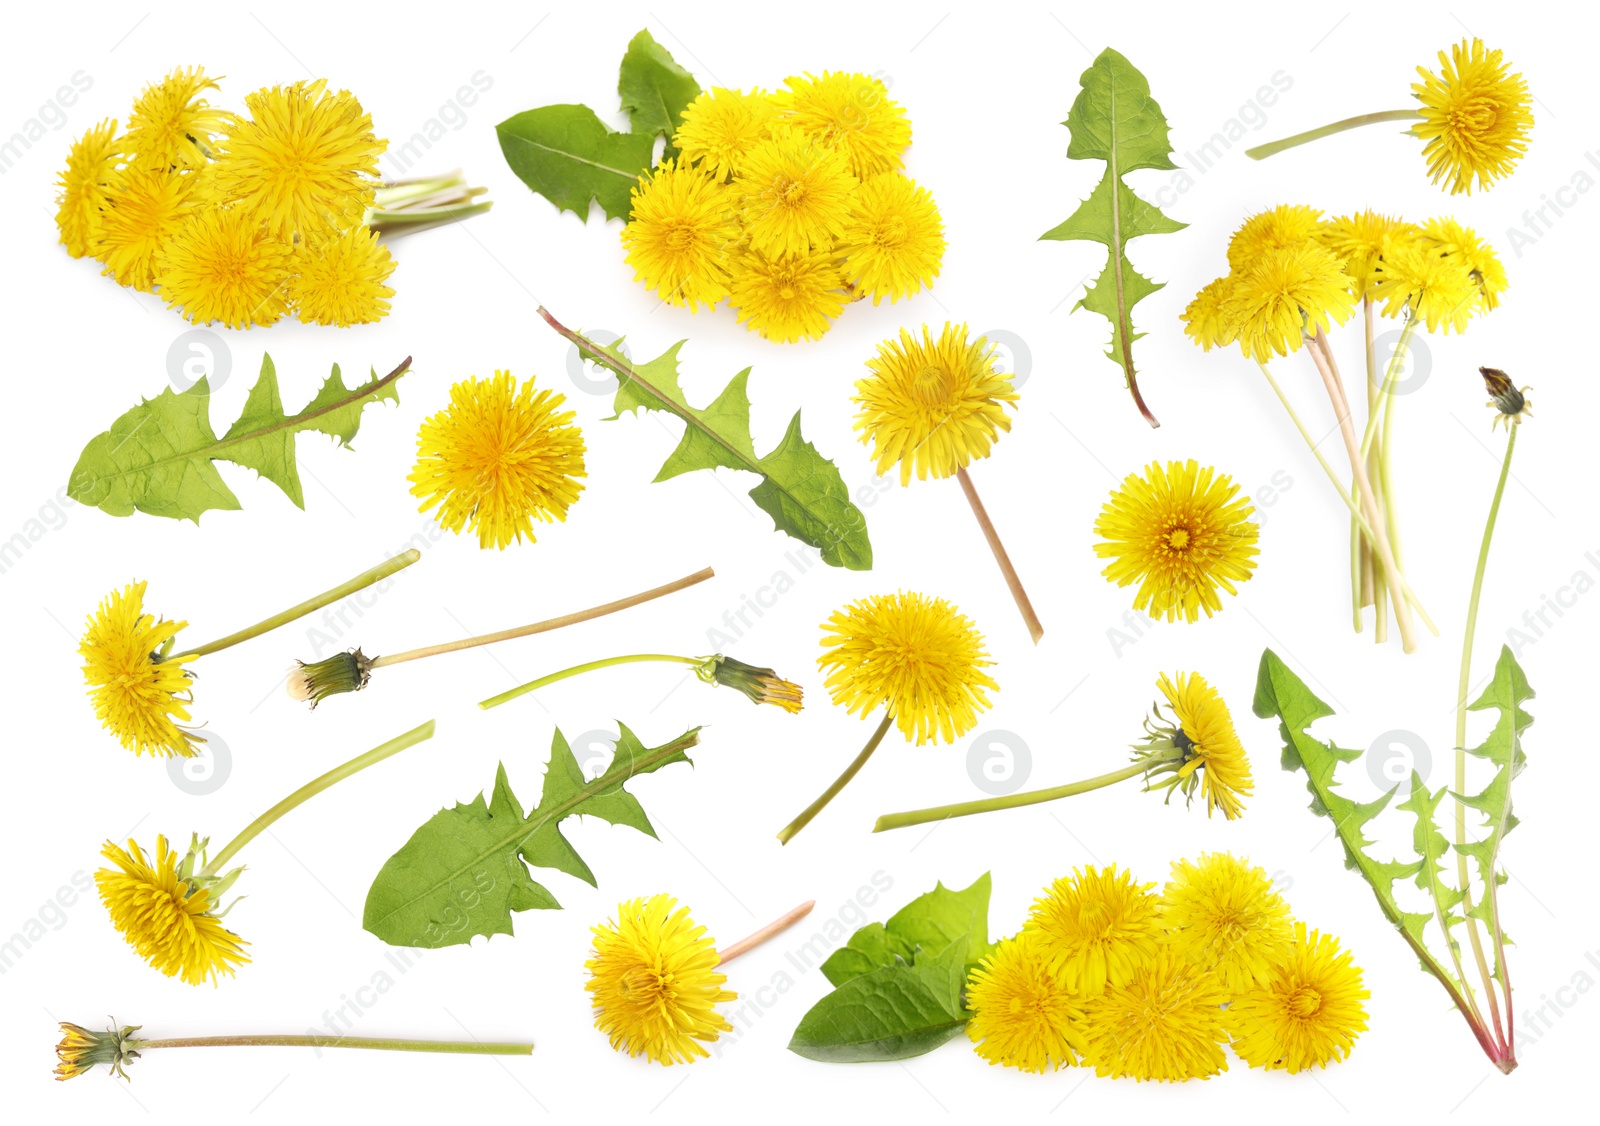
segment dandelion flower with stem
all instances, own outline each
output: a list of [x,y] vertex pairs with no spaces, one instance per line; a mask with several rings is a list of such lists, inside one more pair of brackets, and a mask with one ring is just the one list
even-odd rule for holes
[[1145,737],[1133,746],[1133,763],[1118,770],[1064,785],[880,816],[874,825],[874,833],[952,818],[1028,806],[1086,793],[1135,778],[1144,778],[1146,792],[1166,791],[1168,802],[1179,791],[1191,802],[1197,791],[1204,799],[1209,816],[1219,809],[1228,821],[1243,815],[1243,799],[1254,790],[1248,758],[1221,695],[1200,675],[1180,672],[1174,677],[1162,675],[1157,685],[1173,715],[1168,722],[1157,703],[1144,725]]
[[69,151],[65,168],[57,179],[56,220],[60,242],[72,258],[79,258],[92,253],[90,242],[105,206],[106,187],[124,147],[124,139],[118,136],[116,120],[107,119],[92,127],[74,142]]
[[591,994],[595,1027],[606,1035],[614,1049],[668,1066],[709,1056],[703,1046],[734,1028],[715,1006],[738,998],[735,992],[723,988],[727,980],[718,968],[793,925],[811,911],[815,901],[805,902],[752,935],[719,952],[712,938],[671,895],[658,894],[618,904],[616,919],[591,928],[594,936],[585,989]]
[[244,869],[223,870],[245,845],[296,807],[340,781],[433,736],[434,724],[431,720],[323,774],[264,812],[213,857],[207,854],[207,840],[195,836],[182,858],[159,836],[154,854],[147,854],[132,840],[124,850],[107,840],[101,854],[116,866],[96,871],[96,887],[114,926],[138,955],[163,974],[177,977],[187,984],[219,983],[220,976],[232,976],[238,966],[250,960],[243,952],[244,940],[221,924],[227,909],[219,902]]
[[1267,979],[1250,989],[1232,995],[1223,1020],[1235,1051],[1252,1067],[1285,1070],[1292,1074],[1347,1058],[1358,1035],[1367,1029],[1364,1001],[1371,997],[1349,952],[1340,950],[1338,940],[1296,922],[1290,950],[1280,958]]
[[769,139],[778,113],[777,104],[770,95],[759,89],[748,92],[715,87],[701,93],[684,110],[671,138],[682,162],[695,164],[718,181],[725,182],[737,173],[745,156],[761,141]]
[[999,368],[997,347],[982,337],[969,341],[967,326],[947,322],[936,339],[928,326],[923,326],[920,340],[907,330],[879,344],[876,356],[866,362],[871,375],[857,382],[853,401],[860,409],[853,424],[863,443],[871,446],[877,474],[883,475],[898,465],[901,485],[909,484],[914,471],[918,479],[957,477],[1035,644],[1044,630],[966,469],[973,461],[987,457],[1000,434],[1011,429],[1006,407],[1014,408],[1018,396],[1008,375]]
[[525,537],[534,543],[532,521],[562,522],[583,489],[585,445],[573,411],[561,409],[567,400],[558,392],[537,389],[532,378],[519,385],[508,371],[497,371],[493,379],[468,378],[451,386],[449,407],[424,421],[417,438],[418,463],[409,476],[412,495],[421,498],[420,513],[435,509],[438,524],[455,533],[476,532],[480,548],[503,549]]
[[1218,978],[1227,997],[1235,999],[1254,986],[1267,986],[1289,953],[1293,936],[1289,907],[1275,891],[1266,871],[1228,853],[1203,853],[1197,863],[1184,859],[1171,864],[1171,878],[1162,890],[1158,911],[1166,933],[1166,944],[1200,970]]
[[849,170],[846,157],[797,133],[789,130],[756,145],[744,158],[732,186],[742,202],[742,226],[751,249],[773,258],[830,248],[844,232],[850,218],[852,202],[858,180]]
[[1127,985],[1157,956],[1161,931],[1157,912],[1159,900],[1149,891],[1153,885],[1136,883],[1130,873],[1112,864],[1100,870],[1088,865],[1052,882],[1046,895],[1035,901],[1024,925],[1024,933],[1030,935],[1040,958],[1068,992],[1085,998],[1097,996],[1109,986]]
[[181,168],[196,169],[204,167],[212,155],[215,136],[224,133],[233,122],[232,114],[208,104],[204,91],[220,89],[218,82],[206,75],[202,67],[178,67],[159,82],[147,85],[134,103],[128,119],[126,146],[129,153],[136,154],[139,166],[162,171]]
[[915,593],[902,592],[860,599],[833,613],[823,625],[825,654],[817,660],[833,703],[862,716],[883,705],[885,714],[862,751],[830,786],[777,835],[785,845],[851,781],[875,751],[892,724],[917,745],[937,741],[952,742],[975,726],[978,712],[989,707],[988,692],[1000,688],[984,670],[991,665],[982,636],[971,621],[947,601]]
[[1481,40],[1473,37],[1438,53],[1439,71],[1416,67],[1423,81],[1412,84],[1411,91],[1421,107],[1364,114],[1248,150],[1246,155],[1258,160],[1326,136],[1365,125],[1398,122],[1411,122],[1408,132],[1425,141],[1423,152],[1432,182],[1447,185],[1451,194],[1470,193],[1475,185],[1487,191],[1495,180],[1509,176],[1525,152],[1533,124],[1531,93],[1521,73],[1511,73],[1500,49],[1489,50]]
[[555,672],[525,683],[479,702],[479,707],[487,710],[548,686],[581,674],[626,664],[641,663],[665,663],[687,665],[701,682],[735,688],[756,704],[772,704],[792,714],[802,710],[803,696],[801,687],[778,676],[773,669],[751,665],[721,654],[704,657],[692,657],[658,653],[641,653],[616,656],[587,662]]
[[156,257],[199,204],[197,197],[198,176],[145,167],[141,164],[124,167],[111,174],[105,187],[104,207],[91,242],[94,257],[105,264],[104,273],[121,284],[146,293],[154,290]]
[[288,296],[302,322],[343,327],[377,322],[389,313],[394,290],[386,283],[396,266],[388,248],[371,228],[355,225],[339,235],[313,236],[297,244],[294,254],[294,274],[288,286]]
[[840,249],[846,254],[845,272],[853,288],[863,296],[870,296],[875,306],[886,296],[893,302],[931,286],[939,274],[946,246],[941,215],[931,193],[900,172],[883,173],[863,182],[854,195],[850,220],[842,233]]
[[978,1056],[989,1062],[1038,1074],[1076,1064],[1085,1047],[1082,1029],[1082,998],[1064,986],[1041,952],[1037,933],[1027,930],[1004,940],[969,973],[964,1000],[972,1016],[965,1028]]
[[829,250],[819,249],[770,257],[756,252],[744,254],[729,281],[730,304],[738,310],[738,321],[767,339],[788,344],[805,339],[821,339],[848,301],[837,256]]
[[158,619],[144,610],[145,582],[136,582],[108,595],[89,619],[78,651],[85,661],[83,671],[97,719],[136,755],[194,757],[205,737],[188,727],[193,672],[188,666],[198,659],[253,638],[345,598],[396,573],[421,557],[413,548],[340,585],[247,628],[198,646],[177,645],[177,635],[188,622]]
[[889,97],[888,89],[880,79],[866,74],[826,71],[819,77],[808,74],[785,79],[786,89],[775,94],[783,124],[790,125],[827,148],[845,155],[850,172],[861,180],[903,168],[903,153],[911,143],[911,127],[903,107]]
[[1101,1076],[1168,1082],[1203,1079],[1227,1070],[1222,1005],[1227,999],[1217,981],[1169,949],[1163,949],[1126,984],[1114,984],[1085,1003],[1084,1023],[1087,1045],[1083,1061]]
[[143,1025],[118,1026],[114,1020],[104,1032],[97,1032],[73,1023],[60,1022],[62,1038],[57,1045],[56,1079],[63,1081],[91,1071],[98,1064],[108,1065],[111,1075],[128,1080],[126,1067],[151,1050],[178,1048],[255,1047],[309,1047],[314,1049],[335,1048],[477,1055],[531,1055],[534,1045],[530,1042],[445,1041],[316,1034],[240,1034],[159,1038],[137,1036]]
[[627,264],[635,270],[635,279],[656,292],[665,303],[697,312],[701,306],[712,308],[729,294],[729,264],[741,234],[734,216],[734,192],[706,171],[670,159],[642,178],[631,191],[631,213],[621,235]]
[[216,321],[235,329],[274,324],[289,311],[288,294],[294,258],[290,244],[270,234],[258,220],[243,209],[208,206],[196,208],[163,245],[155,261],[155,282],[165,303],[196,325]]
[[1355,300],[1340,259],[1310,241],[1266,251],[1237,270],[1223,312],[1243,353],[1261,363],[1299,349],[1307,336],[1345,322],[1353,315]]

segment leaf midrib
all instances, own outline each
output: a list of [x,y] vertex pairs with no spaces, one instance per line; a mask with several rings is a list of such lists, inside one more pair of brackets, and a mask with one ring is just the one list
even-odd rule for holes
[[580,156],[574,153],[548,146],[515,133],[511,133],[510,138],[517,143],[530,146],[552,154],[623,178],[631,182],[636,181],[640,175],[640,171],[626,171],[592,160]]

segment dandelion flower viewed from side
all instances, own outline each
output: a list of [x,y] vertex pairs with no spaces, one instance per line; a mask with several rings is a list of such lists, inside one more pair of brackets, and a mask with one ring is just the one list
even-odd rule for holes
[[1065,989],[1087,997],[1097,996],[1109,986],[1127,985],[1156,957],[1161,931],[1157,913],[1158,900],[1149,890],[1154,885],[1135,883],[1129,871],[1110,865],[1100,870],[1088,865],[1054,881],[1043,898],[1034,901],[1023,930],[1033,935],[1038,952]]
[[746,154],[760,142],[769,138],[778,109],[770,95],[758,89],[747,93],[720,87],[700,93],[684,110],[673,136],[673,144],[678,148],[683,164],[695,163],[717,180],[725,182],[737,173]]
[[1208,816],[1220,808],[1229,821],[1243,814],[1242,798],[1253,792],[1253,779],[1248,759],[1234,727],[1229,710],[1217,690],[1198,674],[1178,673],[1175,681],[1163,673],[1157,684],[1175,718],[1175,724],[1162,724],[1158,707],[1155,720],[1146,722],[1147,740],[1134,746],[1136,760],[1151,762],[1163,751],[1177,752],[1177,756],[1151,768],[1150,775],[1171,774],[1166,781],[1150,780],[1148,789],[1168,789],[1168,795],[1181,790],[1190,800],[1198,788],[1204,797]]
[[635,270],[635,277],[668,303],[695,311],[702,305],[710,309],[728,295],[728,264],[740,234],[733,213],[733,192],[706,173],[669,159],[632,189],[632,214],[622,233],[628,265]]
[[1181,315],[1185,334],[1204,351],[1234,343],[1236,332],[1222,310],[1232,290],[1233,278],[1229,275],[1215,279],[1200,290]]
[[851,215],[851,200],[858,181],[849,171],[845,157],[799,134],[787,132],[756,145],[745,157],[732,185],[742,198],[744,232],[752,249],[772,257],[831,248],[845,230]]
[[592,955],[585,965],[591,976],[585,987],[592,997],[596,1028],[608,1035],[612,1048],[662,1064],[689,1063],[709,1055],[703,1046],[734,1028],[715,1006],[738,996],[723,987],[727,977],[716,970],[720,960],[712,939],[671,896],[660,894],[619,904],[616,922],[593,927]]
[[738,320],[770,340],[787,343],[822,337],[845,306],[844,281],[835,256],[827,250],[818,250],[783,255],[773,258],[754,252],[745,255],[730,282],[730,302],[738,311]]
[[1234,331],[1242,353],[1264,364],[1275,355],[1286,355],[1300,348],[1305,338],[1347,321],[1354,311],[1355,299],[1339,258],[1316,244],[1309,242],[1265,251],[1238,272],[1222,312]]
[[58,1081],[64,1081],[89,1072],[98,1064],[107,1064],[115,1076],[126,1078],[125,1065],[138,1055],[131,1035],[138,1030],[136,1026],[112,1027],[105,1033],[98,1033],[73,1023],[60,1022],[61,1038],[56,1047],[58,1063],[53,1072]]
[[127,150],[136,155],[142,167],[164,171],[175,168],[200,168],[206,164],[210,155],[214,136],[225,132],[232,121],[232,115],[209,104],[204,96],[206,90],[219,90],[218,81],[207,76],[202,67],[181,67],[175,69],[159,82],[148,85],[135,101],[128,119]]
[[1465,260],[1460,255],[1446,255],[1418,240],[1392,248],[1379,266],[1372,292],[1374,301],[1381,302],[1385,316],[1398,317],[1415,315],[1431,331],[1464,332],[1473,314],[1481,308],[1480,291]]
[[1170,1082],[1208,1078],[1227,1069],[1227,1060],[1220,1042],[1225,1040],[1222,1005],[1227,999],[1215,980],[1165,948],[1124,985],[1115,984],[1085,1003],[1086,1050],[1083,1061],[1103,1077]]
[[787,89],[776,94],[783,121],[820,143],[845,155],[851,173],[860,180],[902,168],[902,155],[911,142],[911,127],[903,108],[889,97],[888,88],[878,78],[864,74],[826,71],[820,76],[791,77],[785,81]]
[[1254,986],[1266,986],[1289,953],[1293,935],[1288,906],[1275,891],[1266,871],[1228,853],[1203,853],[1197,862],[1183,860],[1172,862],[1170,879],[1160,894],[1159,915],[1167,934],[1166,943],[1201,971],[1217,977],[1227,997],[1233,1000]]
[[195,189],[198,181],[196,174],[179,174],[132,165],[111,174],[105,190],[105,206],[92,242],[94,256],[105,264],[105,273],[122,285],[149,293],[154,285],[155,265],[159,252],[195,208]]
[[1150,464],[1142,475],[1130,474],[1103,507],[1093,530],[1105,541],[1094,545],[1095,554],[1110,561],[1102,573],[1119,587],[1140,584],[1132,607],[1157,619],[1197,621],[1202,610],[1208,617],[1223,607],[1217,590],[1237,594],[1236,584],[1249,580],[1256,564],[1258,527],[1250,518],[1254,510],[1228,476],[1190,460]]
[[870,296],[876,306],[885,296],[893,301],[912,295],[932,284],[939,274],[946,245],[942,220],[931,193],[900,172],[883,173],[863,182],[854,196],[850,218],[840,238],[848,254],[846,266],[849,280],[863,296]]
[[202,844],[196,841],[182,858],[168,846],[165,837],[158,837],[154,856],[147,856],[133,840],[123,849],[107,841],[101,854],[116,866],[97,870],[95,878],[98,891],[116,929],[143,959],[165,975],[178,977],[187,984],[217,983],[220,975],[232,976],[237,966],[251,961],[242,948],[248,944],[221,924],[217,899],[233,881],[239,870],[219,879],[198,879],[194,871]]
[[342,234],[306,239],[295,248],[293,277],[287,291],[301,322],[343,327],[376,322],[388,314],[394,291],[386,282],[396,267],[389,250],[377,234],[365,226],[354,226]]
[[1075,1064],[1083,1049],[1081,1000],[1064,987],[1038,951],[1036,937],[1028,931],[1004,940],[969,975],[965,1002],[973,1015],[965,1029],[978,1055],[989,1062],[1037,1074]]
[[1510,175],[1516,162],[1526,153],[1533,122],[1531,93],[1521,73],[1511,73],[1500,49],[1488,50],[1480,38],[1451,46],[1449,54],[1438,52],[1439,72],[1416,68],[1423,81],[1412,84],[1412,92],[1421,104],[1421,123],[1414,127],[1415,134],[1425,140],[1424,153],[1433,182],[1447,184],[1452,194],[1470,193],[1473,187],[1491,188],[1493,181]]
[[1269,981],[1231,999],[1224,1021],[1236,1052],[1251,1066],[1297,1073],[1347,1058],[1358,1035],[1367,1029],[1364,1001],[1371,997],[1349,952],[1341,951],[1337,940],[1296,922],[1290,955],[1278,963]]
[[1422,234],[1427,243],[1441,255],[1464,266],[1478,290],[1484,313],[1498,307],[1500,297],[1509,287],[1509,281],[1503,264],[1489,243],[1477,235],[1475,231],[1450,218],[1435,218],[1423,226]]
[[69,151],[65,168],[58,178],[56,222],[60,241],[72,258],[79,258],[91,253],[90,240],[105,204],[106,185],[123,145],[117,134],[117,121],[108,119],[92,127],[74,142]]
[[180,654],[169,658],[162,653],[187,622],[159,620],[143,611],[146,582],[137,582],[107,596],[90,617],[78,651],[85,661],[83,671],[95,713],[105,728],[115,734],[123,747],[139,755],[192,757],[198,753],[199,738],[181,724],[190,720],[190,676],[183,666],[188,657]]
[[494,379],[469,378],[452,386],[449,407],[425,420],[418,435],[418,462],[409,477],[412,495],[423,499],[418,511],[433,510],[440,525],[458,534],[464,530],[477,533],[480,548],[503,548],[524,538],[534,541],[532,521],[561,522],[583,489],[585,447],[580,429],[572,423],[576,412],[560,410],[567,400],[560,393],[536,389],[533,378],[520,385],[508,371],[497,371]]
[[270,236],[260,224],[243,210],[208,207],[197,208],[163,247],[156,259],[155,279],[164,300],[196,325],[218,321],[233,329],[276,323],[288,310],[287,296],[294,254],[288,244]]

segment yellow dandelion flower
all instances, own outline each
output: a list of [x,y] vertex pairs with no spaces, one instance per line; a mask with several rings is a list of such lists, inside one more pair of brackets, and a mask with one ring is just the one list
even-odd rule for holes
[[738,321],[769,340],[791,343],[804,339],[819,339],[826,333],[847,302],[837,258],[826,249],[771,257],[755,252],[742,257],[730,280],[730,302],[738,311]]
[[635,280],[656,291],[664,302],[696,312],[701,304],[711,308],[728,295],[728,260],[741,234],[733,212],[733,192],[708,173],[668,160],[639,182],[631,192],[632,214],[621,235],[627,262],[635,271]]
[[1371,209],[1345,216],[1340,216],[1330,220],[1315,232],[1314,240],[1339,259],[1358,299],[1366,296],[1375,279],[1378,266],[1385,252],[1392,246],[1415,239],[1421,232],[1416,225],[1398,218],[1375,213]]
[[273,324],[288,311],[287,294],[294,257],[290,246],[271,235],[250,213],[238,209],[209,206],[197,208],[163,246],[156,258],[155,281],[165,302],[195,324],[218,321],[234,329]]
[[939,274],[946,245],[942,219],[930,192],[899,172],[881,174],[862,182],[853,199],[850,219],[841,236],[841,250],[847,255],[845,269],[849,279],[858,291],[871,297],[875,306],[886,296],[894,301],[931,286]]
[[713,1041],[733,1027],[714,1006],[738,998],[736,993],[723,988],[726,976],[715,971],[720,961],[712,939],[671,896],[660,894],[619,904],[616,922],[593,927],[592,957],[585,964],[591,976],[585,987],[592,997],[596,1028],[608,1035],[612,1048],[665,1065],[690,1062],[709,1055],[701,1045]]
[[920,341],[902,327],[899,338],[880,342],[876,356],[866,363],[872,375],[857,382],[853,400],[861,409],[853,423],[863,443],[871,445],[876,472],[881,475],[898,463],[902,485],[909,483],[914,468],[918,479],[945,478],[989,454],[1000,433],[1009,430],[1012,422],[1003,409],[1019,399],[1009,376],[998,368],[995,347],[981,337],[969,343],[967,326],[946,323],[936,341],[927,325]]
[[1227,998],[1238,997],[1253,986],[1266,986],[1289,951],[1293,934],[1288,906],[1274,890],[1266,871],[1228,853],[1202,853],[1197,864],[1186,859],[1171,863],[1171,878],[1161,892],[1159,911],[1168,946],[1200,970],[1218,978]]
[[191,675],[183,668],[187,655],[163,656],[176,634],[188,624],[184,621],[161,621],[143,611],[143,598],[147,583],[140,581],[108,595],[89,618],[78,652],[85,660],[83,671],[95,714],[105,728],[115,734],[122,746],[138,755],[194,757],[198,752],[196,738],[177,721],[189,721]]
[[560,393],[536,389],[534,378],[520,385],[508,371],[497,371],[493,379],[470,378],[452,385],[449,407],[425,420],[418,434],[418,460],[409,478],[412,495],[423,499],[419,512],[437,508],[436,520],[457,535],[464,530],[477,533],[480,547],[503,549],[525,537],[535,543],[532,518],[548,523],[562,520],[583,489],[585,446],[580,428],[572,424],[576,412],[560,410],[567,399]]
[[1298,245],[1265,251],[1235,275],[1235,282],[1223,306],[1223,314],[1245,355],[1264,363],[1274,355],[1285,355],[1300,348],[1305,337],[1344,323],[1353,314],[1356,298],[1340,260],[1324,248],[1308,241]]
[[903,168],[902,155],[911,142],[911,127],[903,107],[889,97],[888,88],[878,78],[860,73],[825,72],[820,76],[789,77],[785,82],[787,89],[776,94],[783,120],[826,147],[845,154],[851,173],[861,180]]
[[1301,246],[1312,239],[1322,227],[1321,211],[1304,205],[1281,205],[1257,214],[1247,219],[1231,237],[1227,250],[1229,266],[1236,271],[1246,269],[1268,252]]
[[233,975],[237,966],[251,961],[242,948],[249,944],[223,926],[217,913],[217,898],[237,875],[237,871],[219,879],[194,875],[198,841],[181,860],[163,836],[158,836],[154,858],[148,857],[131,839],[125,850],[107,841],[101,854],[117,866],[97,870],[94,881],[114,926],[140,957],[167,976],[177,976],[187,984],[219,983],[219,975]]
[[69,151],[66,166],[57,181],[58,190],[56,220],[60,242],[72,258],[79,258],[91,253],[90,241],[104,207],[106,185],[123,149],[122,139],[117,136],[117,122],[108,118],[88,130],[74,142]]
[[770,95],[759,89],[747,93],[737,90],[714,88],[700,94],[685,109],[672,138],[683,163],[694,163],[718,180],[725,182],[738,172],[743,158],[757,144],[769,137],[778,112],[777,105]]
[[1225,302],[1231,294],[1234,281],[1232,274],[1215,279],[1202,288],[1180,316],[1186,335],[1204,351],[1209,351],[1214,347],[1225,346],[1234,342],[1235,333],[1231,324],[1223,314]]
[[153,291],[156,257],[196,206],[196,176],[141,166],[125,167],[111,174],[105,189],[105,205],[92,240],[94,256],[106,265],[104,273],[122,284],[146,292]]
[[1484,312],[1498,307],[1500,296],[1510,285],[1504,266],[1491,246],[1471,229],[1449,218],[1436,218],[1428,222],[1422,229],[1423,238],[1437,251],[1444,256],[1457,258],[1467,269],[1478,290]]
[[1127,985],[1156,957],[1161,931],[1157,914],[1158,898],[1149,891],[1155,885],[1135,883],[1130,873],[1113,865],[1098,870],[1088,865],[1052,882],[1045,895],[1034,902],[1023,929],[1035,936],[1038,952],[1066,991],[1085,997],[1094,997],[1109,987]]
[[1150,464],[1142,475],[1130,474],[1102,508],[1093,530],[1108,542],[1094,544],[1096,554],[1111,561],[1101,574],[1120,587],[1140,583],[1133,607],[1157,619],[1197,621],[1202,609],[1208,617],[1222,608],[1218,587],[1236,595],[1235,583],[1249,580],[1256,563],[1258,527],[1250,518],[1254,510],[1229,477],[1192,460]]
[[1373,300],[1382,302],[1384,316],[1414,315],[1431,331],[1464,332],[1473,314],[1482,308],[1480,289],[1463,255],[1447,255],[1421,240],[1394,247],[1381,264],[1372,290]]
[[356,226],[334,237],[312,237],[300,243],[294,251],[294,275],[288,285],[287,296],[302,322],[342,326],[376,322],[388,314],[394,290],[386,284],[396,265],[387,246],[367,226]]
[[114,1048],[113,1036],[94,1032],[70,1022],[59,1022],[62,1037],[56,1047],[58,1063],[54,1070],[57,1081],[64,1081],[85,1073],[98,1064],[104,1063],[121,1066]]
[[357,226],[374,200],[380,156],[388,144],[373,135],[371,118],[349,91],[329,92],[323,79],[280,87],[264,88],[244,97],[249,116],[238,120],[221,143],[215,174],[215,188],[222,198],[245,208],[282,239]]
[[1227,1038],[1222,1026],[1225,995],[1215,980],[1169,950],[1163,949],[1128,984],[1111,986],[1085,1004],[1086,1049],[1083,1062],[1104,1077],[1171,1082],[1206,1078],[1227,1070],[1227,1060],[1220,1043]]
[[1420,66],[1416,69],[1424,81],[1412,84],[1412,92],[1421,104],[1421,121],[1412,131],[1425,140],[1424,153],[1433,183],[1448,182],[1451,194],[1470,193],[1475,184],[1487,191],[1495,179],[1510,175],[1516,162],[1525,154],[1533,123],[1532,95],[1521,73],[1512,75],[1500,49],[1488,50],[1479,38],[1452,46],[1448,57],[1440,50],[1438,74]]
[[161,82],[147,85],[133,105],[128,121],[127,151],[137,156],[140,166],[163,170],[174,168],[199,168],[208,163],[214,136],[223,133],[232,121],[232,114],[209,105],[203,91],[219,89],[217,81],[207,76],[201,67],[174,68]]
[[1276,965],[1269,981],[1232,999],[1225,1016],[1225,1025],[1238,1055],[1254,1068],[1283,1069],[1294,1073],[1347,1058],[1358,1035],[1367,1029],[1364,1001],[1371,997],[1349,952],[1341,952],[1338,940],[1296,922],[1291,951]]
[[1209,816],[1220,808],[1229,821],[1243,815],[1243,797],[1253,793],[1253,779],[1248,758],[1235,730],[1229,710],[1217,690],[1198,674],[1178,673],[1175,681],[1163,674],[1157,684],[1176,720],[1175,725],[1161,723],[1159,706],[1155,722],[1146,722],[1147,739],[1135,746],[1136,758],[1143,758],[1158,750],[1179,751],[1182,755],[1151,770],[1151,775],[1171,774],[1166,781],[1149,780],[1148,790],[1168,789],[1168,799],[1180,789],[1190,801],[1196,789],[1202,790]]
[[1038,950],[1037,936],[1026,931],[1004,940],[969,973],[965,1002],[973,1015],[965,1029],[978,1055],[989,1062],[1038,1074],[1076,1064],[1084,1046],[1081,1024],[1082,1010],[1080,999],[1064,987]]
[[796,132],[786,132],[751,148],[732,184],[742,202],[742,222],[751,248],[772,257],[830,248],[843,233],[851,217],[852,198],[858,183],[844,156]]
[[991,665],[982,635],[968,618],[947,601],[911,592],[862,598],[833,613],[823,625],[825,654],[817,661],[834,704],[845,706],[848,713],[863,715],[884,704],[903,736],[919,745],[939,739],[949,744],[975,726],[978,712],[991,706],[987,693],[1000,688],[983,670]]

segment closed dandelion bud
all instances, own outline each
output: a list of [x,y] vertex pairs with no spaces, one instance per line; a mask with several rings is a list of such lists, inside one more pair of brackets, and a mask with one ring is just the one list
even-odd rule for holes
[[1495,408],[1498,413],[1494,420],[1495,425],[1503,421],[1509,426],[1519,424],[1525,417],[1531,417],[1531,406],[1524,393],[1532,388],[1526,387],[1519,389],[1514,386],[1506,373],[1498,369],[1481,366],[1479,370],[1491,399],[1486,405]]
[[299,701],[308,701],[313,709],[327,696],[358,691],[367,686],[373,662],[357,649],[336,654],[324,660],[312,663],[297,662],[288,675],[287,688],[290,697]]
[[737,689],[757,704],[773,704],[792,714],[801,711],[803,693],[801,687],[778,676],[773,669],[753,666],[727,656],[717,655],[698,671],[703,680]]

